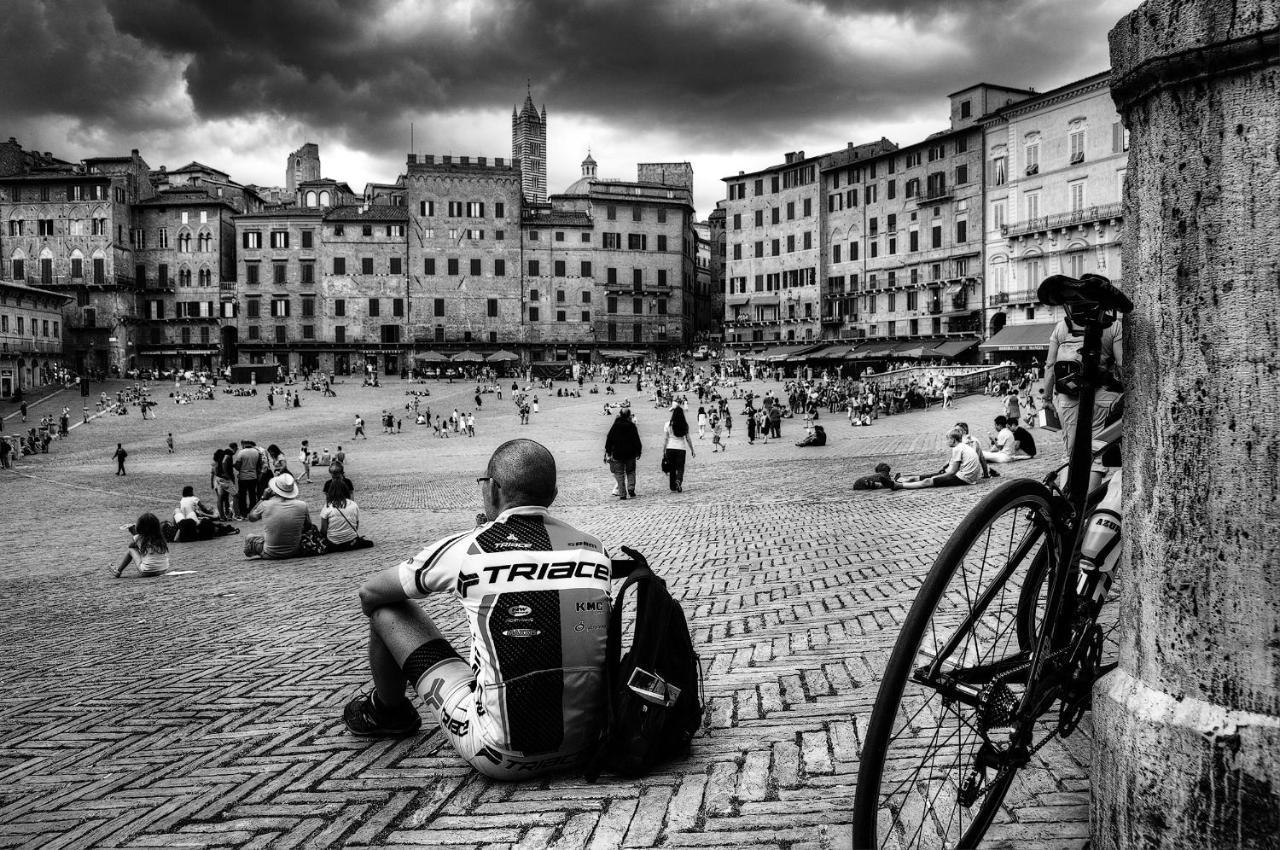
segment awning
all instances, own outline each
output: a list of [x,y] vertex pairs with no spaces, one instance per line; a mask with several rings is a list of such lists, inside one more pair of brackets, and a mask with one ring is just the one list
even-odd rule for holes
[[944,290],[943,295],[949,298],[953,297],[964,289],[965,284],[961,283],[956,283],[949,286]]
[[859,349],[855,356],[857,359],[875,359],[887,357],[895,350],[897,344],[892,342],[884,343],[871,343]]
[[485,359],[489,362],[511,361],[515,361],[520,359],[519,355],[506,350],[501,350],[490,355]]
[[910,359],[919,359],[923,356],[924,352],[923,346],[918,345],[907,349],[896,349],[893,355],[895,358]]
[[449,358],[445,355],[438,352],[430,351],[415,354],[413,359],[417,362],[427,362],[432,363],[449,362]]
[[637,352],[622,350],[601,350],[599,353],[601,357],[608,359],[627,359],[645,356],[643,352]]
[[976,338],[968,340],[950,340],[942,343],[924,353],[925,358],[941,357],[951,359],[967,351],[980,343]]
[[468,350],[459,353],[453,356],[452,360],[455,362],[483,362],[485,357],[477,352]]
[[979,344],[982,350],[1013,350],[1032,351],[1047,350],[1050,336],[1056,324],[1055,322],[1008,325],[991,338]]

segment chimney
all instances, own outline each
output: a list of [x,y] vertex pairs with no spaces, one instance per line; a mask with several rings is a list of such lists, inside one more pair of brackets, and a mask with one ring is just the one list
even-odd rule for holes
[[495,157],[495,165],[501,168],[504,164],[504,159],[501,157]]
[[131,150],[131,156],[135,158],[139,156],[139,150],[135,148]]
[[470,164],[469,156],[460,156],[460,164]]
[[424,154],[424,164],[434,164],[435,160],[435,154]]
[[483,166],[487,165],[487,157],[481,156],[476,158],[479,165]]
[[443,155],[442,160],[443,164],[452,164],[452,155]]
[[416,164],[417,160],[417,155],[414,153],[408,153],[408,164]]

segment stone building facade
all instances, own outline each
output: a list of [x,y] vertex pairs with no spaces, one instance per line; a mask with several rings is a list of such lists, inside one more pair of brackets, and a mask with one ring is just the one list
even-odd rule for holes
[[726,291],[725,270],[727,251],[725,224],[725,201],[719,201],[708,219],[708,236],[710,243],[710,285],[711,313],[713,320],[708,330],[708,342],[718,344],[724,341],[725,295]]
[[321,178],[321,168],[318,144],[307,142],[288,156],[285,169],[286,179],[285,191],[287,195],[294,196],[301,185]]
[[0,399],[10,400],[20,393],[53,381],[55,370],[63,364],[62,324],[64,306],[72,296],[47,291],[10,281],[0,281]]
[[739,343],[770,343],[813,340],[820,338],[820,309],[819,271],[822,261],[820,157],[808,157],[803,151],[787,153],[782,164],[724,179],[729,189],[724,212],[728,255],[725,262],[725,321],[727,341]]
[[63,309],[64,358],[76,370],[119,374],[135,365],[137,350],[133,330],[137,316],[137,287],[133,246],[130,241],[135,205],[155,195],[148,168],[136,149],[129,156],[88,158],[76,166],[54,162],[0,179],[0,278],[73,296]]
[[1017,336],[1018,344],[1043,352],[1052,326],[1061,316],[1060,311],[1039,303],[1035,290],[1045,277],[1058,273],[1076,276],[1093,271],[1121,283],[1122,194],[1128,155],[1128,137],[1108,90],[1109,72],[1102,72],[1043,93],[1020,92],[1014,102],[991,111],[980,120],[985,138],[987,224],[984,235],[986,288],[985,327],[992,337],[1007,325],[1041,325],[1038,337],[1029,328]]

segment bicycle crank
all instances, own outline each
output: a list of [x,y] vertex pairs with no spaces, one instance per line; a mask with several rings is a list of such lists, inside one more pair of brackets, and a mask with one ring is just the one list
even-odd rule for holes
[[1098,677],[1102,659],[1103,637],[1101,628],[1095,622],[1089,628],[1080,645],[1070,679],[1062,692],[1057,730],[1063,738],[1073,733],[1091,706],[1093,685]]

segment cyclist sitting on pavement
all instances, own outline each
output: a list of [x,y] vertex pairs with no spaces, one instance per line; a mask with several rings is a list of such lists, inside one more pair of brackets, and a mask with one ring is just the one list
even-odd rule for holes
[[964,434],[958,427],[950,430],[946,435],[951,454],[948,464],[938,473],[922,476],[910,476],[894,482],[893,490],[916,489],[973,484],[981,477],[981,466],[977,452],[969,445],[963,441]]
[[[495,779],[521,779],[582,765],[594,747],[605,710],[603,672],[608,617],[611,561],[598,539],[550,516],[548,509],[557,495],[555,459],[542,444],[519,438],[498,446],[479,480],[484,511],[479,526],[429,545],[414,557],[367,579],[360,589],[361,610],[370,618],[369,656],[374,688],[346,704],[344,720],[351,733],[364,736],[400,736],[415,733],[422,723],[417,710],[405,694],[405,679],[430,707],[455,750],[478,771]],[[454,594],[464,610],[471,635],[469,659],[462,658],[415,600],[440,592]]]

